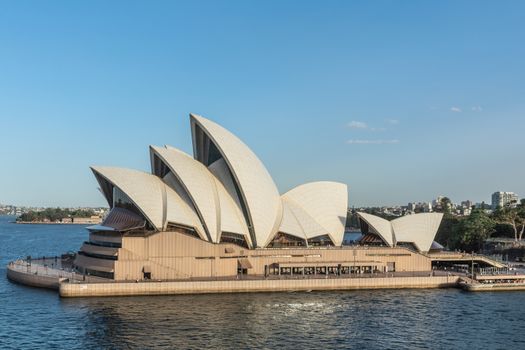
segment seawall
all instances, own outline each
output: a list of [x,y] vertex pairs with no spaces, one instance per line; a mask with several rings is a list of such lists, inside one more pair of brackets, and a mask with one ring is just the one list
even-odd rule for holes
[[7,278],[11,281],[20,284],[34,287],[50,289],[59,290],[59,282],[60,278],[56,276],[40,275],[36,274],[32,274],[14,269],[9,265],[6,270],[7,272]]
[[95,297],[163,295],[188,294],[239,293],[266,292],[320,291],[341,290],[378,289],[440,288],[456,287],[459,279],[457,276],[427,276],[424,277],[361,278],[321,279],[246,280],[210,281],[148,282],[82,283],[63,281],[59,286],[59,293],[61,297]]
[[459,283],[460,287],[467,291],[472,292],[485,292],[508,291],[525,291],[525,283],[493,283],[489,284],[475,283]]

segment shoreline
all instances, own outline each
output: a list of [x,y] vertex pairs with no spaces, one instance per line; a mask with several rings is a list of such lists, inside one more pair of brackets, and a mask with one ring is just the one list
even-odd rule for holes
[[525,283],[511,283],[489,284],[484,284],[462,283],[460,282],[459,286],[464,290],[470,292],[488,292],[511,291],[525,291]]
[[418,289],[457,288],[461,277],[456,275],[438,276],[408,276],[392,277],[388,276],[378,277],[363,277],[288,279],[240,279],[212,280],[150,281],[109,281],[102,279],[94,279],[87,281],[80,280],[80,275],[48,266],[35,273],[30,269],[11,263],[7,267],[7,278],[12,282],[28,286],[56,290],[60,297],[68,298],[81,297],[149,296],[162,295],[199,294],[253,293],[270,292],[301,292],[347,290],[398,289]]
[[198,281],[162,282],[128,282],[106,283],[82,283],[70,282],[66,280],[60,281],[58,289],[60,297],[65,298],[88,297],[112,297],[169,295],[247,293],[290,292],[332,291],[353,290],[394,289],[421,289],[456,288],[459,276],[428,276],[426,277],[396,277],[327,279],[321,278],[301,279],[263,280]]
[[[401,275],[337,277],[293,278],[276,279],[259,276],[253,276],[246,278],[203,279],[199,280],[190,279],[170,280],[114,281],[103,278],[81,275],[63,265],[67,260],[54,258],[35,259],[33,264],[21,260],[10,262],[7,266],[7,279],[15,283],[32,287],[54,290],[63,298],[89,297],[144,296],[197,294],[257,293],[278,292],[296,292],[393,289],[421,289],[454,288],[461,289],[467,292],[525,291],[524,275],[516,275],[478,276],[479,281],[457,274],[436,275],[432,272],[418,275],[406,276]],[[499,283],[480,283],[484,279],[495,280],[504,279]],[[520,279],[512,282],[506,281],[516,278]]]

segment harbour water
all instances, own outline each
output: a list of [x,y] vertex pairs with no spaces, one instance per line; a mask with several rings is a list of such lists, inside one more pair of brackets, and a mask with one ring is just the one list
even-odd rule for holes
[[351,349],[525,349],[525,292],[467,293],[455,289],[439,290],[384,290],[340,292],[213,295],[80,299],[60,299],[56,292],[30,288],[9,283],[5,277],[5,265],[11,260],[29,255],[36,256],[48,256],[76,250],[87,237],[84,226],[73,225],[17,225],[8,223],[13,217],[0,217],[0,349],[131,349],[162,348],[199,349],[203,348],[318,349],[340,348]]

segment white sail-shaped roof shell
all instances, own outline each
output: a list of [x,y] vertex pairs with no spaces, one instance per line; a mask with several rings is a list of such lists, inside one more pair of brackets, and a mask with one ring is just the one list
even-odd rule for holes
[[440,225],[443,215],[442,213],[418,213],[420,214],[407,215],[392,221],[391,222],[394,234],[397,242],[406,242],[413,243],[421,252],[428,252],[436,235]]
[[378,234],[388,245],[393,246],[401,242],[414,244],[417,249],[422,252],[428,252],[436,235],[443,217],[443,213],[421,213],[405,216],[389,221],[377,216],[365,213],[359,212],[358,216],[368,224],[372,232]]
[[269,173],[257,156],[237,137],[221,126],[205,118],[191,114],[191,118],[195,157],[206,165],[207,160],[198,156],[206,153],[201,148],[205,146],[196,140],[197,128],[205,133],[219,151],[226,162],[239,189],[241,200],[245,207],[247,213],[248,225],[251,225],[256,245],[260,247],[276,232],[281,221],[282,213],[282,207],[279,193]]
[[288,201],[283,200],[283,212],[281,224],[278,231],[284,233],[298,237],[302,239],[307,239],[306,235],[298,219],[294,213],[292,209],[293,204]]
[[170,223],[179,224],[191,227],[195,230],[201,239],[208,240],[205,230],[195,210],[191,199],[183,189],[173,173],[169,172],[163,179],[163,181],[166,185],[167,189],[167,211],[166,224]]
[[143,172],[130,169],[111,167],[90,167],[96,175],[101,177],[126,194],[149,222],[158,230],[165,229],[167,221],[194,228],[201,238],[205,239],[204,233],[197,216],[184,200],[172,189],[163,182],[159,177]]
[[[329,235],[333,242],[335,242],[335,237],[323,227],[308,213],[298,204],[291,199],[283,198],[283,218],[278,231],[306,240],[320,236]],[[267,244],[271,242],[270,238]]]
[[224,159],[219,159],[209,166],[208,168],[215,180],[220,201],[221,223],[221,232],[230,232],[240,234],[244,236],[250,247],[253,247],[247,224],[242,213],[240,201],[236,192],[234,183],[230,175],[228,167]]
[[362,212],[358,212],[357,214],[360,219],[365,221],[369,225],[369,229],[374,233],[381,237],[382,239],[387,245],[392,246],[394,245],[393,231],[391,222],[385,219],[375,215],[369,214]]
[[[241,202],[236,192],[234,181],[231,177],[228,167],[224,159],[219,159],[209,166],[208,168],[215,178],[221,182],[229,195],[235,203],[242,216]],[[243,217],[244,222],[246,222]]]
[[[345,184],[334,182],[314,182],[298,186],[283,195],[283,200],[287,200],[292,202],[312,218],[332,239],[334,244],[337,246],[341,245],[343,240],[348,206],[348,196],[347,187]],[[308,239],[312,237],[307,233]]]
[[216,182],[217,189],[220,206],[221,222],[221,232],[217,238],[217,241],[220,242],[220,235],[224,232],[236,233],[244,236],[247,243],[250,248],[253,248],[247,225],[239,208],[224,186],[219,180],[215,180]]
[[167,229],[168,224],[179,225],[193,228],[202,239],[218,243],[225,232],[244,236],[249,248],[266,247],[279,231],[306,240],[327,235],[335,245],[342,245],[348,200],[346,185],[332,182],[319,182],[302,185],[290,191],[281,197],[270,175],[260,160],[242,141],[221,126],[202,117],[191,114],[191,122],[195,159],[185,153],[168,146],[164,148],[151,146],[150,151],[153,174],[127,169],[104,167],[93,167],[103,193],[111,206],[114,197],[113,188],[117,187],[131,200],[153,227],[159,231]]
[[219,201],[214,177],[204,165],[185,153],[169,146],[165,148],[151,146],[151,152],[159,157],[169,168],[176,177],[192,200],[194,208],[202,219],[202,223],[209,233],[210,237],[213,242],[217,242],[217,238],[220,234],[220,212]]

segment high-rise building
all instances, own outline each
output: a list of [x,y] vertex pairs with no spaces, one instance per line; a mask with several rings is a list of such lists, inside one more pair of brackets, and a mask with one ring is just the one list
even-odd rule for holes
[[499,207],[503,207],[508,205],[513,206],[515,206],[518,202],[518,196],[513,192],[503,192],[499,191],[501,192],[494,192],[492,195],[492,209],[494,210],[498,208]]

